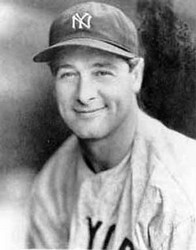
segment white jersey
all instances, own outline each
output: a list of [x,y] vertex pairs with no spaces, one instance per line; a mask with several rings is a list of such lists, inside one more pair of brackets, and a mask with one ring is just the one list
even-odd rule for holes
[[94,249],[131,250],[196,250],[196,142],[189,138],[167,128],[159,122],[140,112],[137,130],[134,139],[132,150],[119,165],[109,170],[94,174],[87,166],[82,156],[77,139],[74,135],[67,140],[49,161],[36,181],[33,189],[30,210],[30,221],[28,239],[29,247],[36,248],[59,249]]

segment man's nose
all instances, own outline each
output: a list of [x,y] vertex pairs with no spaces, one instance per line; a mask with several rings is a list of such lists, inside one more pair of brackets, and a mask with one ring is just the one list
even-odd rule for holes
[[78,88],[78,94],[77,99],[81,104],[86,105],[90,103],[91,101],[95,99],[97,94],[96,87],[89,75],[81,75],[79,79]]

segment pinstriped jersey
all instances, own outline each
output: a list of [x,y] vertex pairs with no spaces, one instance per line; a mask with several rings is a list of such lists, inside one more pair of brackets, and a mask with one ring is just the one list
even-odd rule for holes
[[34,186],[30,202],[28,240],[28,246],[34,248],[61,249],[78,249],[149,250],[196,250],[196,145],[195,141],[169,129],[156,120],[140,112],[138,119],[138,125],[131,152],[114,168],[96,174],[89,169],[84,160],[76,136],[71,136],[52,157],[48,162],[36,180]]

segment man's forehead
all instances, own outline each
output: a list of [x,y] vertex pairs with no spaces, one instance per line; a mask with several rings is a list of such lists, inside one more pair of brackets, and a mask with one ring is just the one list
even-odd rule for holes
[[103,63],[104,64],[108,64],[108,65],[112,63],[112,61],[116,61],[117,59],[121,60],[125,60],[121,57],[116,55],[109,52],[104,51],[99,49],[91,48],[83,46],[71,46],[57,52],[55,56],[53,61],[58,64],[60,63],[60,64],[64,62],[68,62],[77,58],[80,58],[82,62],[89,61],[99,61]]

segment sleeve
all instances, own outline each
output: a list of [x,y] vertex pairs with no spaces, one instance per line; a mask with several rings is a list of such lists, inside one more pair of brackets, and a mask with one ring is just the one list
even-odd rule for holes
[[166,236],[160,246],[157,250],[195,250],[196,248],[196,219],[193,217],[192,217],[188,219],[184,221],[183,221],[178,225],[171,230],[170,234]]
[[48,194],[40,193],[38,187],[37,189],[35,184],[34,186],[29,204],[28,219],[28,223],[26,239],[26,249],[66,249],[68,235],[65,224],[60,220],[58,212],[56,208],[57,205]]

